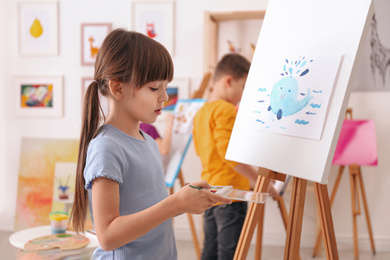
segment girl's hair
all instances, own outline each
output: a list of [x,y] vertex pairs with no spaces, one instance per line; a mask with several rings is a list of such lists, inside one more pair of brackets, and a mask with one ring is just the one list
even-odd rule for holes
[[215,70],[214,77],[214,81],[218,81],[222,76],[226,75],[230,75],[236,80],[246,77],[248,74],[250,66],[250,63],[246,58],[239,54],[233,53],[228,54],[224,55],[218,63]]
[[140,88],[146,84],[158,80],[163,80],[172,81],[174,71],[172,58],[167,50],[158,42],[142,34],[135,32],[122,29],[116,29],[107,35],[97,55],[95,63],[94,81],[89,85],[85,95],[78,158],[76,174],[76,182],[74,202],[70,218],[74,229],[78,233],[84,231],[84,226],[88,208],[88,194],[85,188],[85,182],[83,173],[85,168],[87,152],[90,141],[96,136],[100,127],[100,110],[105,121],[105,117],[100,105],[99,94],[107,97],[109,92],[109,81],[113,79],[117,80],[123,83],[128,83],[135,88]]

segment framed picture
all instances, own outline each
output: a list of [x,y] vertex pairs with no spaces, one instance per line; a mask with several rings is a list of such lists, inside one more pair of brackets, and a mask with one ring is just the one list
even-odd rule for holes
[[169,83],[167,89],[167,93],[169,97],[168,101],[164,103],[164,110],[162,111],[167,111],[171,112],[174,110],[177,103],[179,99],[188,99],[190,95],[190,89],[189,79],[187,78],[174,78],[172,82]]
[[[82,78],[81,101],[81,108],[83,108],[84,101],[85,95],[86,92],[88,87],[93,80],[93,78],[91,77],[84,77],[86,78]],[[102,96],[99,92],[99,97],[101,106],[105,115],[106,119],[109,113],[109,103],[107,98]]]
[[172,55],[174,55],[174,1],[134,1],[132,4],[132,26],[133,30],[137,31],[146,35],[154,39],[164,45],[170,53]]
[[112,29],[112,23],[86,23],[81,25],[81,65],[94,65],[96,58],[98,52],[105,38]]
[[19,53],[22,55],[58,55],[58,2],[56,1],[44,2],[18,2],[19,40]]
[[62,76],[18,76],[14,78],[15,85],[14,92],[15,116],[38,117],[61,117],[63,114],[63,95]]

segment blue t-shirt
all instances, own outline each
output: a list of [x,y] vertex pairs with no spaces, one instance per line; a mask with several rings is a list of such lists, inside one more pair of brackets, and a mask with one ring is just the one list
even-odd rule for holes
[[[146,209],[159,202],[168,196],[167,190],[165,184],[164,174],[157,144],[150,136],[140,131],[145,140],[139,140],[124,133],[110,125],[103,125],[98,134],[89,144],[84,172],[85,183],[85,187],[88,191],[90,209],[93,222],[92,203],[91,204],[92,194],[91,190],[92,182],[95,178],[103,177],[111,179],[119,183],[120,203],[120,216],[129,215]],[[95,250],[93,259],[138,259],[142,260],[147,259],[177,259],[177,254],[175,241],[172,224],[172,219],[169,219],[141,237],[123,246],[112,251],[105,251],[99,247]]]

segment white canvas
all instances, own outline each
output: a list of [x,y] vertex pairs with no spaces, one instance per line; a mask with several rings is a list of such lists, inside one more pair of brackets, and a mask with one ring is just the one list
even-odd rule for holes
[[262,131],[320,140],[327,110],[328,103],[333,89],[340,62],[341,55],[333,54],[335,55],[270,55],[264,58],[262,63],[256,63],[257,67],[253,66],[251,71],[263,71],[266,69],[270,72],[265,75],[255,73],[255,77],[251,79],[251,84],[247,84],[249,94],[246,102],[250,103],[250,118],[248,127]]
[[[362,42],[367,35],[373,11],[372,0],[355,0],[333,1],[305,0],[286,1],[282,0],[270,0],[267,9],[251,66],[226,155],[227,159],[268,169],[303,179],[326,184],[345,113],[363,43]],[[253,107],[253,89],[258,89],[257,79],[267,79],[274,71],[268,63],[268,57],[273,53],[307,55],[317,54],[326,55],[343,55],[339,73],[334,82],[333,92],[329,100],[320,140],[262,131],[251,127]],[[276,82],[269,82],[270,86]]]

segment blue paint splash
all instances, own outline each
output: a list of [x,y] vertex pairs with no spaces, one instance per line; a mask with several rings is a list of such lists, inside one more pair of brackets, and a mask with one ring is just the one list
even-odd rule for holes
[[265,88],[259,88],[258,91],[262,92],[266,92],[268,90]]
[[296,124],[305,125],[309,124],[309,121],[301,120],[297,119],[295,122]]
[[262,124],[265,124],[265,122],[260,120],[261,119],[257,119],[256,122],[258,122]]
[[262,100],[258,100],[258,103],[264,103],[266,101]]
[[[303,59],[305,59],[305,57],[302,57],[298,60],[294,60],[296,61],[291,60],[291,62],[287,59],[285,59],[286,64],[283,65],[283,71],[281,74],[281,76],[291,75],[290,76],[298,75],[301,77],[306,75],[309,73],[309,69],[305,69],[305,65],[306,65],[311,62],[313,62],[313,60],[308,61]],[[302,72],[301,73],[301,68],[304,71]]]
[[320,90],[320,91],[313,90],[313,93],[321,93],[324,92]]
[[322,103],[320,104],[316,104],[312,103],[309,105],[313,108],[321,108]]
[[311,115],[316,115],[318,113],[314,113],[309,111],[304,114]]

